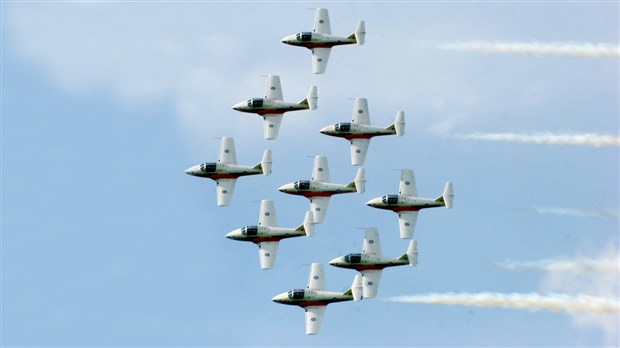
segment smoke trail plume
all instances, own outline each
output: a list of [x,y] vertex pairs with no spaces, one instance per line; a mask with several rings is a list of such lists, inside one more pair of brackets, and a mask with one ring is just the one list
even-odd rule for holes
[[566,145],[589,146],[593,147],[614,146],[620,146],[620,138],[613,136],[593,133],[575,134],[534,133],[530,135],[514,133],[470,133],[472,134],[458,135],[456,137],[463,139],[497,141],[542,144]]
[[579,312],[603,314],[620,312],[620,302],[616,299],[607,298],[584,295],[569,295],[552,293],[545,295],[534,293],[529,294],[513,293],[509,294],[497,293],[463,293],[459,294],[453,293],[447,293],[443,294],[435,294],[393,297],[388,299],[390,301],[410,303],[444,304],[449,305],[457,305],[522,309],[535,311],[540,310],[547,310],[557,312],[567,312],[572,313]]
[[540,270],[550,272],[570,272],[580,274],[603,273],[619,273],[620,265],[620,260],[616,254],[616,258],[602,259],[599,260],[584,258],[573,260],[545,260],[529,262],[508,261],[497,263],[498,266],[505,269],[518,270]]
[[568,56],[594,58],[599,57],[611,57],[615,58],[620,57],[620,46],[603,43],[560,43],[520,42],[463,42],[457,43],[440,45],[439,48],[448,50],[463,51],[470,51],[490,53],[498,53],[543,56]]
[[581,217],[588,218],[592,217],[599,218],[605,218],[616,217],[620,216],[620,211],[613,209],[580,209],[558,208],[544,208],[537,208],[536,211],[542,214],[552,214],[566,216]]

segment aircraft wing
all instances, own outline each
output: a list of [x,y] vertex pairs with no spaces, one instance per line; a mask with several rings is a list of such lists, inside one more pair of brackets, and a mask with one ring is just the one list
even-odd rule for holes
[[369,144],[371,139],[358,138],[354,138],[356,139],[351,139],[351,159],[352,165],[362,165],[364,162]]
[[276,257],[279,244],[278,240],[273,242],[262,242],[258,243],[259,251],[259,256],[261,269],[271,269],[274,265]]
[[221,141],[220,151],[218,159],[218,163],[231,164],[237,164],[235,147],[234,143],[234,139],[231,137],[223,137]]
[[269,75],[268,77],[268,81],[265,96],[268,99],[278,100],[282,101],[283,97],[281,87],[280,79],[278,75]]
[[372,298],[376,297],[381,277],[382,270],[363,270],[362,273],[362,278],[363,298]]
[[310,200],[310,209],[313,213],[314,223],[318,224],[323,222],[325,217],[329,202],[330,197],[312,197]]
[[325,291],[326,287],[326,282],[324,278],[324,271],[323,264],[317,263],[311,263],[311,271],[309,276],[307,288],[311,290]]
[[414,231],[415,226],[418,214],[418,211],[399,211],[399,217],[400,237],[403,239],[410,239],[413,237]]
[[274,202],[270,200],[262,200],[261,203],[259,217],[259,226],[272,227],[278,227],[277,219]]
[[324,315],[327,306],[308,306],[304,308],[305,310],[306,334],[310,335],[319,334],[320,328]]
[[331,30],[328,12],[328,10],[323,8],[317,8],[315,15],[313,31],[317,33],[331,35]]
[[403,195],[407,195],[417,197],[417,189],[413,170],[409,169],[403,169],[401,176],[399,190],[399,194]]
[[352,118],[352,122],[357,124],[366,125],[370,125],[370,121],[368,107],[366,98],[356,98],[355,101]]
[[380,257],[382,256],[381,247],[378,231],[376,228],[367,228],[365,234],[364,240],[363,249],[362,253],[367,256]]
[[235,185],[237,179],[216,179],[217,187],[216,185],[217,195],[217,206],[227,206],[230,204],[234,190]]
[[316,74],[321,74],[325,72],[326,68],[329,58],[331,48],[325,47],[318,47],[311,49],[312,53],[312,57],[313,73]]
[[328,164],[327,157],[319,155],[318,154],[315,158],[313,169],[312,180],[324,182],[330,182],[330,177]]
[[264,120],[264,139],[273,139],[277,138],[278,132],[282,121],[283,115],[281,114],[267,114],[263,116]]

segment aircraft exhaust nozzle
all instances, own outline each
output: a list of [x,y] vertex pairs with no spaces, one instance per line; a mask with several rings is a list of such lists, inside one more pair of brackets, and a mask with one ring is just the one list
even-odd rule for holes
[[304,218],[303,227],[307,237],[312,237],[314,234],[314,225],[315,225],[314,221],[313,214],[311,211],[307,211]]
[[355,36],[356,42],[359,45],[363,45],[365,40],[365,36],[366,32],[365,27],[365,20],[364,22],[363,20],[358,22],[354,35]]
[[365,192],[365,187],[366,181],[365,176],[365,172],[364,168],[359,168],[358,170],[354,181],[357,192],[357,193],[361,194]]
[[405,116],[403,111],[399,111],[397,114],[394,124],[397,136],[403,136],[405,131]]
[[355,301],[359,301],[361,300],[363,296],[362,277],[360,274],[357,274],[354,279],[351,289],[354,302]]
[[261,160],[260,165],[262,169],[263,173],[263,175],[267,176],[271,174],[272,160],[272,156],[271,151],[270,149],[266,149]]
[[409,265],[413,267],[417,265],[418,261],[418,256],[419,254],[417,248],[417,241],[413,240],[411,240],[406,254],[408,258],[409,264]]
[[444,189],[443,195],[442,195],[446,208],[450,209],[453,207],[454,195],[453,186],[451,182],[447,182]]

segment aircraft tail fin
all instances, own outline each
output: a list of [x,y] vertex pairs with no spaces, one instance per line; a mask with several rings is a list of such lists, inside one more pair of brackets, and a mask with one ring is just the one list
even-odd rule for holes
[[365,192],[365,185],[366,181],[365,176],[365,172],[364,168],[359,168],[356,175],[355,180],[350,183],[346,187],[351,187],[357,189],[357,193],[361,194]]
[[314,234],[314,222],[313,215],[311,211],[307,211],[305,215],[305,217],[303,223],[296,228],[296,231],[301,231],[305,232],[306,236],[311,238]]
[[263,175],[267,176],[271,174],[272,158],[271,151],[272,150],[266,149],[264,153],[260,163],[254,166],[253,169],[259,169],[263,171]]
[[359,274],[357,274],[354,279],[352,286],[342,294],[345,295],[350,295],[352,296],[354,301],[360,301],[362,298],[363,291],[362,282],[362,276]]
[[395,121],[389,126],[385,128],[388,130],[396,131],[395,132],[397,136],[401,136],[404,135],[405,121],[404,111],[399,111],[397,114]]
[[454,195],[453,186],[451,182],[447,182],[445,186],[443,194],[439,197],[434,200],[438,202],[443,202],[446,207],[446,208],[451,209],[453,206]]
[[298,103],[299,105],[303,105],[308,106],[309,110],[313,110],[317,108],[318,97],[317,88],[316,86],[311,86],[309,91],[307,97]]
[[366,32],[365,27],[365,21],[359,21],[356,28],[355,32],[348,37],[348,39],[355,39],[356,43],[359,45],[363,45],[365,40],[365,36]]
[[406,260],[408,261],[410,266],[416,266],[418,262],[418,256],[419,254],[417,248],[417,241],[413,240],[411,240],[407,251],[406,254],[402,255],[399,259],[400,260]]

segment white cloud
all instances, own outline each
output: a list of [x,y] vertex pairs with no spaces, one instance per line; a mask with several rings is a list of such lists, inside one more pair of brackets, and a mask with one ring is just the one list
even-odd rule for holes
[[541,208],[537,208],[536,211],[542,214],[552,214],[564,216],[580,217],[585,218],[616,218],[620,216],[620,212],[616,209],[578,209],[562,208],[545,207]]
[[439,45],[439,48],[448,50],[461,51],[469,51],[489,53],[498,53],[542,56],[569,56],[595,58],[602,57],[620,57],[620,46],[603,43],[555,43],[527,42],[474,42],[465,42]]
[[617,313],[620,309],[620,304],[617,299],[588,296],[589,295],[570,295],[553,293],[543,295],[535,293],[528,294],[516,293],[507,294],[499,293],[447,293],[445,294],[435,294],[393,297],[387,300],[399,302],[456,305],[510,308],[516,309],[537,310],[547,310],[557,312],[563,312],[576,313],[580,312],[593,313]]
[[610,146],[620,146],[620,138],[614,136],[594,133],[572,134],[559,134],[547,132],[545,133],[521,134],[517,133],[475,133],[460,135],[456,135],[457,138],[472,140],[480,140],[524,143],[537,144],[569,145],[597,147]]

